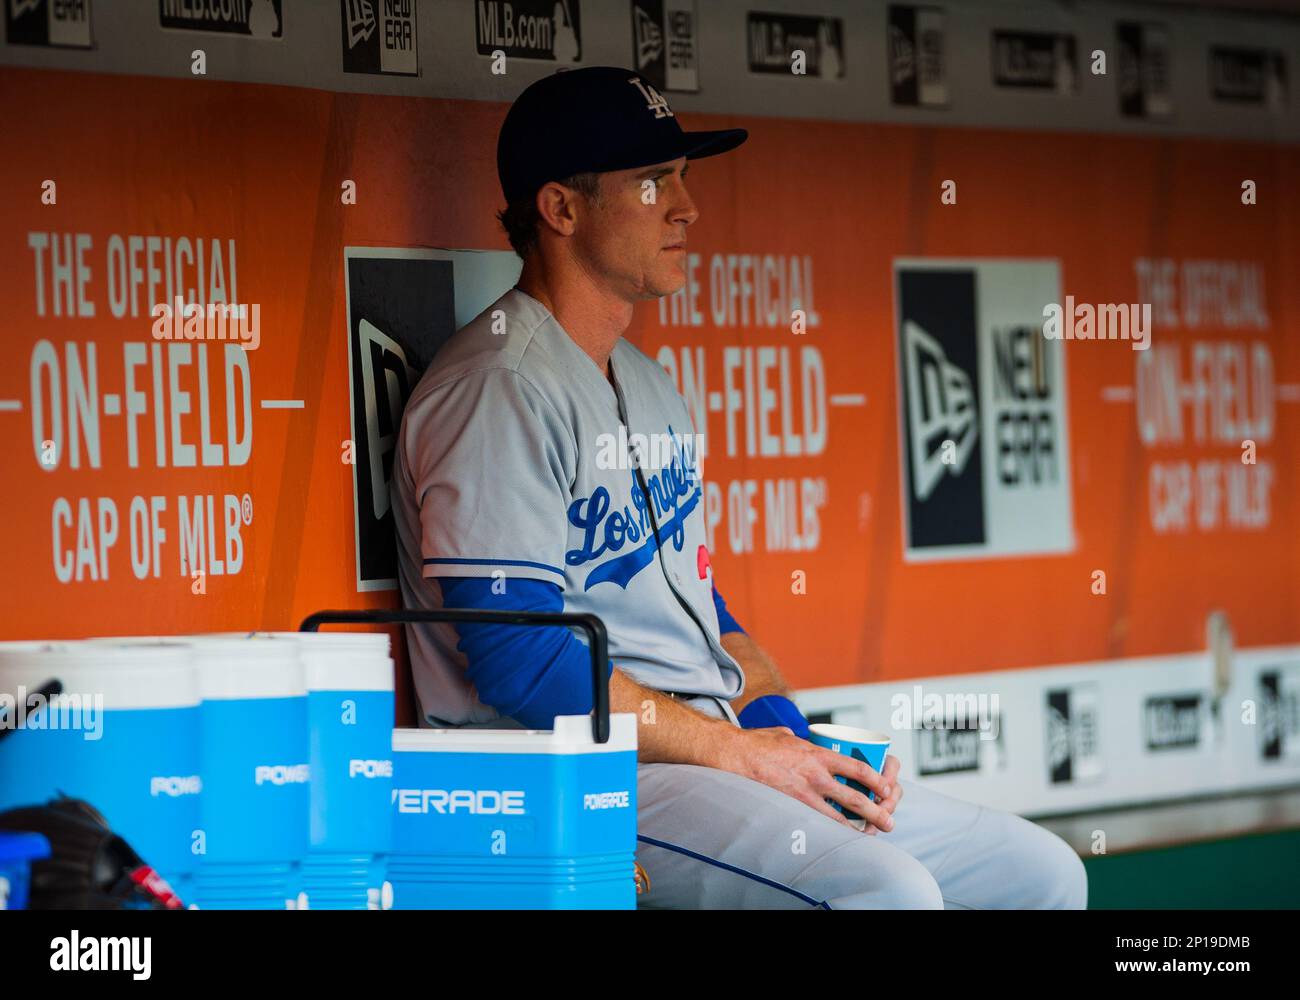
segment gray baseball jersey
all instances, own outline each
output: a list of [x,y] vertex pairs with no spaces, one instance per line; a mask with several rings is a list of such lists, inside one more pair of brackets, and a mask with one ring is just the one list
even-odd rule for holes
[[[407,607],[440,608],[442,595],[434,576],[455,576],[523,578],[554,582],[563,591],[564,611],[596,613],[607,627],[613,665],[646,687],[732,699],[743,691],[743,670],[720,644],[706,541],[703,490],[689,409],[662,367],[622,338],[610,356],[616,388],[539,301],[514,288],[454,335],[438,352],[407,403],[393,476],[401,587]],[[426,725],[481,724],[500,717],[493,708],[478,702],[452,625],[408,628],[414,683]],[[648,509],[634,469],[639,463],[651,501]]]

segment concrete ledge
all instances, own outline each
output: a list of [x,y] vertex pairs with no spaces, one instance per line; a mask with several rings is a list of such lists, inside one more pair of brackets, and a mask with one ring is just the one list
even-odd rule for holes
[[1084,858],[1094,857],[1093,841],[1096,830],[1105,833],[1105,854],[1129,853],[1258,834],[1300,829],[1300,787],[1287,789],[1254,792],[1232,796],[1209,796],[1204,798],[1040,818],[1035,821],[1060,836]]

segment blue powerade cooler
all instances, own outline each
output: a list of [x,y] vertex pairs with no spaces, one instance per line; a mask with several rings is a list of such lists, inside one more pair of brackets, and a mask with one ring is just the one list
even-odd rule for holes
[[501,624],[574,626],[587,632],[592,659],[593,715],[556,717],[554,730],[398,729],[393,731],[392,850],[387,868],[395,909],[635,909],[635,886],[637,742],[636,717],[632,713],[609,714],[607,636],[602,622],[594,615],[440,609],[435,611],[321,612],[304,621],[304,630],[324,623],[481,621]]
[[391,737],[394,714],[394,671],[386,632],[222,632],[219,637],[238,637],[257,643],[271,639],[292,641],[300,650],[307,694],[309,780],[309,847],[302,861],[299,879],[293,891],[296,909],[382,909],[392,891],[385,891],[387,854],[391,843],[390,796],[392,784]]
[[203,845],[196,876],[196,902],[200,909],[282,909],[296,907],[301,880],[301,863],[308,846],[309,787],[308,706],[299,644],[287,638],[195,638],[194,653],[200,689],[200,758],[203,786],[200,808]]
[[[5,710],[23,714],[22,725],[0,744],[0,810],[42,804],[61,793],[90,802],[128,843],[169,883],[184,902],[189,901],[197,861],[190,847],[199,821],[199,693],[191,649],[186,643],[124,638],[107,641],[0,643],[0,700]],[[49,698],[37,697],[47,681],[61,694]]]
[[554,731],[398,729],[394,731],[393,852],[388,865],[395,909],[635,909],[633,866],[636,843],[636,716],[625,712],[610,718],[610,739],[602,744],[593,741],[590,716],[557,716]]
[[311,777],[310,798],[310,844],[303,865],[303,889],[311,909],[382,909],[386,862],[391,843],[391,822],[388,811],[392,781],[391,732],[395,709],[393,667],[386,633],[300,633],[306,674]]

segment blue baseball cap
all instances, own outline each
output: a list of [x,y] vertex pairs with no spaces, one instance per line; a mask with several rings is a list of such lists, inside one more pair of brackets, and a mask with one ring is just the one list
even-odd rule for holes
[[534,82],[521,93],[507,113],[498,137],[497,156],[499,179],[508,204],[532,196],[543,184],[586,172],[604,172],[631,169],[685,157],[695,159],[730,151],[748,139],[747,129],[732,129],[690,132],[683,130],[663,95],[649,82],[631,70],[600,66],[561,71]]

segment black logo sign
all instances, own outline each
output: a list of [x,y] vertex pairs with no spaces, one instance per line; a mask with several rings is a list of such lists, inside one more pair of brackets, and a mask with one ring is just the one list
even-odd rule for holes
[[1213,46],[1210,51],[1211,95],[1218,100],[1239,103],[1265,105],[1274,109],[1281,109],[1286,105],[1287,85],[1286,56],[1280,51]]
[[902,392],[901,396],[908,541],[910,549],[985,542],[983,473],[977,402],[980,397],[976,329],[975,272],[952,269],[901,269],[897,273]]
[[928,261],[895,260],[899,392],[905,558],[920,561],[1035,552],[1062,552],[1074,549],[1065,400],[1065,361],[1062,343],[1044,337],[1040,302],[1054,302],[1059,296],[1059,268],[1051,261]]
[[928,775],[977,771],[979,767],[979,731],[932,729],[918,731],[917,740],[918,768],[920,775]]
[[90,0],[4,0],[7,43],[14,44],[53,47],[92,48]]
[[1118,22],[1117,27],[1118,55],[1118,81],[1120,109],[1123,116],[1140,118],[1165,116],[1171,113],[1170,79],[1170,52],[1167,31],[1163,25],[1137,22]]
[[1071,35],[1054,33],[995,31],[993,35],[993,76],[996,86],[1052,90],[1064,94],[1073,94],[1077,88],[1077,70],[1075,38]]
[[579,0],[475,0],[475,24],[477,52],[488,57],[499,49],[508,57],[556,61],[562,63],[579,62],[582,50]]
[[1073,760],[1069,697],[1068,690],[1050,691],[1047,696],[1047,735],[1048,761],[1050,781],[1055,784],[1071,781]]
[[804,76],[819,78],[839,78],[844,76],[843,24],[840,18],[749,12],[747,18],[747,34],[749,46],[749,68],[751,72],[791,74],[794,52],[804,53]]
[[697,59],[694,0],[633,0],[631,7],[634,66],[638,72],[660,90],[698,92]]
[[1300,757],[1300,671],[1294,666],[1284,666],[1260,672],[1259,677],[1260,694],[1259,719],[1262,758],[1269,761]]
[[1261,755],[1265,759],[1280,759],[1283,754],[1283,738],[1282,707],[1279,672],[1270,671],[1259,674],[1260,694]]
[[1202,700],[1199,694],[1180,696],[1157,696],[1146,699],[1144,709],[1145,744],[1149,751],[1192,748],[1199,745],[1201,732]]
[[416,12],[416,0],[340,0],[341,14],[343,69],[348,73],[419,75]]
[[633,0],[631,7],[634,63],[636,70],[662,90],[667,86],[663,78],[664,50],[662,19],[662,0]]
[[161,27],[168,29],[181,29],[197,31],[242,34],[260,38],[282,38],[282,0],[159,0],[159,18]]
[[997,737],[993,740],[985,739],[978,719],[946,719],[943,728],[925,728],[917,730],[917,751],[918,773],[923,776],[930,775],[975,772],[981,769],[981,745],[992,742],[1000,764],[1005,764],[1001,717],[994,716],[988,724]]
[[939,107],[948,103],[945,60],[944,14],[940,7],[892,5],[888,9],[887,40],[892,102],[897,105]]
[[1046,743],[1049,780],[1054,784],[1066,783],[1086,778],[1096,777],[1101,771],[1098,738],[1097,698],[1095,690],[1088,686],[1047,691],[1046,697]]
[[345,251],[354,473],[358,591],[395,589],[397,565],[390,485],[401,417],[412,390],[437,349],[455,330],[452,262],[429,259],[414,251],[359,248]]

